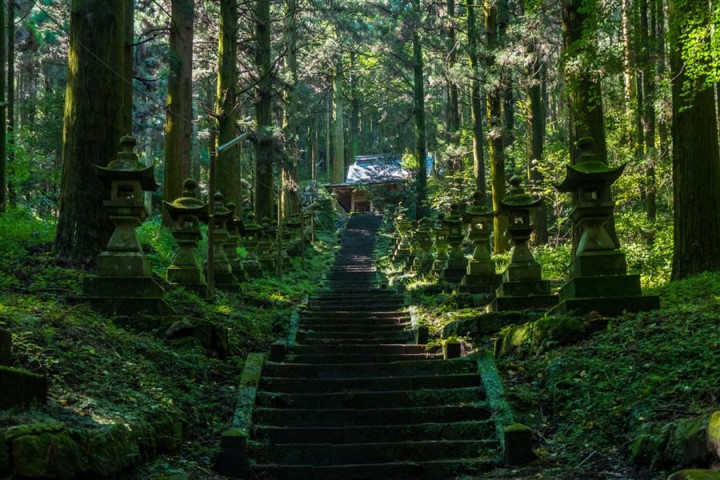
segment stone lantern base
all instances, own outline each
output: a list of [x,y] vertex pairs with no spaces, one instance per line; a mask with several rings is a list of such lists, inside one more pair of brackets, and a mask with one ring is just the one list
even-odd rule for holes
[[260,278],[263,276],[263,272],[259,262],[256,258],[246,259],[242,263],[243,270],[244,270],[249,278]]
[[548,313],[562,315],[573,314],[582,315],[593,311],[605,316],[614,316],[621,315],[623,311],[632,312],[646,311],[659,308],[659,296],[642,296],[639,275],[626,275],[625,257],[621,252],[615,251],[596,254],[586,254],[576,257],[571,270],[573,276],[560,288],[560,303]]
[[88,301],[95,308],[109,315],[125,315],[129,316],[144,313],[149,315],[172,316],[177,314],[163,298],[164,290],[152,277],[111,277],[98,275],[85,277],[83,281],[83,290],[84,296],[77,299],[79,301]]
[[447,262],[447,267],[443,271],[441,277],[445,280],[451,283],[460,283],[465,276],[467,272],[467,259],[463,258],[449,258]]
[[549,282],[544,280],[528,280],[526,281],[503,281],[496,291],[496,297],[486,308],[486,312],[529,310],[544,310],[557,304],[559,296],[550,294],[550,289]]

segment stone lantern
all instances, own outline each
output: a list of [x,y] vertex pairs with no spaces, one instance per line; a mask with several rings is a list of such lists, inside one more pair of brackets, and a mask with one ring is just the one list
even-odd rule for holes
[[225,252],[232,269],[233,274],[238,281],[243,281],[248,279],[247,273],[243,270],[242,260],[239,255],[238,251],[241,241],[241,236],[240,232],[243,227],[242,219],[236,217],[236,203],[230,202],[225,205],[231,213],[227,223],[228,235],[228,239],[224,246]]
[[442,276],[448,264],[448,256],[449,240],[448,242],[449,231],[443,223],[444,216],[439,216],[439,222],[433,229],[433,234],[435,255],[433,265],[431,271],[440,278]]
[[624,253],[617,249],[604,226],[614,211],[614,202],[611,198],[610,187],[621,175],[625,166],[610,167],[598,157],[593,138],[581,138],[578,143],[580,154],[575,164],[566,166],[566,179],[557,187],[559,191],[572,193],[574,205],[570,213],[573,223],[579,230],[579,238],[571,266],[570,277],[560,290],[560,303],[550,313],[566,314],[572,312],[580,314],[595,311],[604,315],[620,315],[624,310],[636,312],[660,307],[658,297],[642,295],[639,275],[628,275]]
[[296,258],[302,254],[303,236],[303,223],[300,215],[294,214],[285,222],[285,232],[287,232],[287,239],[286,250],[289,255]]
[[534,258],[527,244],[534,229],[531,220],[532,213],[543,204],[541,199],[535,199],[524,191],[519,176],[513,176],[510,181],[510,187],[508,195],[500,201],[500,214],[508,217],[507,233],[511,238],[513,245],[510,262],[502,277],[502,282],[496,291],[496,298],[488,307],[488,311],[503,310],[522,310],[532,308],[539,308],[544,309],[557,303],[557,297],[550,294],[550,287],[548,282],[541,279],[541,268],[539,264]]
[[255,213],[249,213],[244,228],[243,235],[243,246],[245,247],[247,254],[243,262],[243,268],[251,278],[258,278],[262,276],[262,269],[258,257],[258,247],[261,234],[261,226],[255,222]]
[[396,228],[399,236],[399,240],[392,260],[399,263],[407,263],[411,255],[411,251],[410,232],[412,228],[412,221],[407,218],[405,209],[401,207],[398,215],[395,220]]
[[99,255],[97,260],[98,276],[84,279],[84,292],[95,304],[115,313],[132,314],[143,311],[154,314],[175,314],[162,298],[164,291],[160,285],[153,279],[150,261],[146,258],[136,235],[136,230],[148,216],[149,208],[145,202],[144,191],[155,191],[158,187],[153,176],[153,166],[144,166],[133,151],[137,141],[131,137],[122,137],[121,142],[121,149],[116,158],[105,167],[94,165],[96,174],[110,192],[110,199],[103,202],[103,206],[115,228],[104,252]]
[[476,191],[473,195],[473,202],[467,206],[463,215],[463,221],[468,227],[470,240],[475,244],[472,256],[468,259],[466,273],[461,282],[461,286],[468,290],[478,290],[471,293],[482,293],[481,291],[489,292],[500,284],[500,277],[495,271],[495,264],[490,255],[489,242],[492,231],[492,220],[496,214],[486,206],[481,192]]
[[219,288],[225,290],[236,290],[239,286],[237,279],[233,273],[231,265],[225,250],[225,245],[230,239],[229,227],[232,221],[232,212],[226,207],[222,193],[216,192],[213,197],[214,205],[213,209],[214,213],[212,221],[208,228],[213,228],[214,247],[214,285]]
[[262,221],[260,233],[261,232],[258,244],[258,254],[262,270],[267,274],[274,275],[276,268],[276,257],[275,244],[276,230],[272,225],[266,216]]
[[443,278],[448,281],[454,283],[459,283],[466,273],[467,267],[467,262],[462,248],[462,244],[464,237],[462,214],[459,204],[453,204],[451,208],[451,213],[444,218],[443,225],[448,230],[448,240],[450,247],[448,256],[447,267],[443,273]]
[[171,231],[180,248],[173,260],[172,264],[167,270],[167,278],[170,283],[178,284],[195,291],[204,296],[207,294],[206,279],[199,265],[194,251],[202,238],[200,223],[208,221],[208,205],[200,201],[197,197],[197,182],[191,179],[186,179],[183,186],[182,196],[171,202],[164,201],[165,207],[173,223]]
[[419,275],[423,275],[428,273],[432,267],[433,259],[431,251],[432,247],[432,232],[425,219],[418,220],[418,227],[415,231],[413,241],[414,257],[412,270]]

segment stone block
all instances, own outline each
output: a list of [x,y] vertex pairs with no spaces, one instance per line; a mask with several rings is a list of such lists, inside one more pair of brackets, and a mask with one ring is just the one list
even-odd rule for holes
[[247,432],[242,429],[234,428],[224,432],[221,437],[221,449],[220,454],[215,466],[215,470],[224,475],[231,478],[246,478],[246,473],[248,460],[247,455]]
[[499,297],[528,297],[534,295],[549,295],[550,291],[549,281],[537,280],[532,281],[505,281],[500,284],[496,291],[496,295]]
[[11,332],[5,329],[0,328],[0,365],[6,366],[11,364],[12,360],[12,336]]
[[144,277],[151,277],[152,271],[150,260],[144,256],[142,252],[102,252],[97,258],[97,271],[100,276],[113,277],[131,277],[135,278]]
[[205,277],[200,268],[186,267],[181,267],[173,265],[167,269],[167,278],[170,283],[179,284],[184,286],[191,285],[205,285]]
[[462,343],[458,341],[442,341],[442,349],[443,357],[445,360],[462,357]]
[[576,277],[572,278],[560,288],[560,300],[583,298],[631,297],[641,295],[640,275],[610,275],[608,276],[582,277]]
[[504,432],[504,460],[507,465],[516,466],[522,466],[534,461],[536,457],[532,449],[533,443],[533,438],[531,429],[525,425],[516,423],[505,427]]
[[520,296],[514,296],[496,297],[491,303],[487,305],[486,310],[488,313],[493,312],[521,311],[524,310],[546,310],[558,304],[558,295],[546,295]]
[[26,407],[34,403],[44,404],[47,398],[48,384],[47,380],[44,376],[15,368],[0,365],[0,409],[6,409],[18,407]]
[[632,296],[630,297],[592,298],[572,298],[561,300],[559,304],[549,310],[549,315],[570,315],[568,314],[582,315],[595,312],[601,315],[610,317],[622,315],[625,311],[633,313],[658,309],[660,305],[658,296]]
[[427,325],[419,325],[415,330],[415,343],[418,345],[424,345],[428,343],[429,337],[429,329]]
[[622,252],[618,251],[610,252],[603,251],[599,252],[585,252],[575,258],[571,266],[571,276],[606,276],[625,275],[627,271],[625,256]]
[[158,299],[163,297],[164,290],[153,278],[122,277],[88,276],[83,279],[83,293],[88,296],[93,297],[122,298],[153,298]]
[[287,346],[285,342],[276,342],[271,345],[270,357],[270,361],[275,362],[280,362],[284,361],[287,351]]
[[541,278],[541,266],[536,262],[528,262],[524,263],[510,263],[502,276],[504,282],[515,282],[536,281]]

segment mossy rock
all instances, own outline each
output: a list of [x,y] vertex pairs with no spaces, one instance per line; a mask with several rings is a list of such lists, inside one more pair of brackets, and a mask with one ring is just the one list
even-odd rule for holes
[[0,428],[0,477],[4,477],[10,474],[10,446],[5,434],[5,430]]
[[79,472],[81,454],[76,444],[66,430],[58,433],[47,432],[38,434],[23,435],[12,440],[11,447],[12,468],[14,475],[18,477],[41,478],[54,478],[67,479],[75,477]]
[[671,432],[668,438],[668,442],[664,451],[664,458],[667,463],[672,466],[681,467],[707,464],[710,459],[710,453],[707,447],[706,437],[709,417],[705,415],[687,419],[680,419],[667,427]]
[[720,411],[716,411],[710,415],[708,420],[707,435],[707,446],[715,460],[720,460]]
[[124,425],[117,424],[94,429],[81,429],[71,430],[70,434],[77,444],[80,453],[79,462],[79,467],[82,473],[92,478],[102,477],[125,470],[139,463],[140,459],[140,451],[137,439],[130,429]]
[[662,461],[662,452],[664,451],[668,438],[667,432],[645,432],[636,436],[630,447],[630,458],[631,462],[637,465],[648,466],[653,469],[657,463]]
[[137,438],[139,443],[141,457],[145,459],[150,459],[162,453],[171,453],[177,450],[181,445],[183,440],[182,431],[182,424],[179,419],[167,413],[163,413],[140,427]]
[[687,469],[675,473],[669,476],[667,480],[720,480],[720,472],[710,470],[698,469]]
[[608,322],[605,318],[592,318],[551,316],[541,318],[535,321],[522,325],[512,325],[502,330],[496,346],[495,354],[497,358],[516,352],[529,352],[542,351],[576,343],[585,339],[595,332],[607,328]]

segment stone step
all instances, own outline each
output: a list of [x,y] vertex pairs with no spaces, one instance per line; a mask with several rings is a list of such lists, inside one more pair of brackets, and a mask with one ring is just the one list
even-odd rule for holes
[[351,333],[346,337],[331,336],[325,335],[314,335],[305,337],[302,343],[312,345],[341,345],[345,344],[352,345],[364,344],[371,345],[381,342],[386,343],[414,343],[413,333],[408,331],[404,331],[394,335],[387,334],[382,336],[382,338],[373,337],[363,338],[355,338]]
[[360,392],[365,391],[385,391],[456,388],[479,387],[480,383],[479,375],[474,374],[457,374],[433,376],[384,377],[354,378],[316,379],[304,378],[262,377],[260,387],[263,392],[291,393],[326,393],[342,391]]
[[342,320],[324,315],[318,316],[314,316],[301,315],[302,325],[308,328],[315,326],[326,326],[337,325],[341,323],[349,323],[354,325],[373,326],[400,326],[404,327],[408,325],[409,317],[405,316],[385,316],[379,318],[373,315],[365,316],[357,316],[357,318],[349,318],[344,315]]
[[329,302],[325,303],[312,303],[310,306],[310,310],[318,312],[332,312],[338,315],[345,313],[343,312],[358,311],[366,312],[383,311],[395,311],[402,307],[402,303],[385,302],[360,303],[346,303],[342,302],[334,303]]
[[281,393],[260,391],[257,395],[256,405],[261,407],[276,408],[294,408],[307,410],[312,409],[319,410],[347,408],[352,409],[372,409],[385,408],[424,407],[473,403],[484,399],[484,393],[477,387],[468,387],[442,390],[433,389],[394,391],[381,391],[359,392],[351,389],[343,392],[331,393]]
[[288,353],[292,355],[388,355],[431,354],[438,353],[439,349],[438,347],[428,349],[425,345],[389,344],[359,345],[329,345],[297,345],[290,347]]
[[497,447],[496,441],[470,440],[457,440],[455,441],[425,441],[352,444],[331,444],[327,443],[311,444],[281,444],[267,445],[250,442],[249,449],[253,458],[259,463],[271,463],[305,465],[333,465],[375,463],[405,461],[432,460],[473,457],[493,453]]
[[372,479],[385,480],[442,480],[480,474],[498,466],[497,459],[492,455],[482,457],[458,459],[424,460],[405,462],[396,462],[365,464],[334,465],[330,466],[298,465],[256,464],[251,467],[251,478],[264,478],[278,480],[364,480]]
[[423,376],[473,373],[477,373],[477,366],[474,361],[467,361],[461,358],[447,361],[423,360],[381,364],[354,363],[322,365],[318,364],[284,363],[266,362],[263,374],[271,377],[304,378],[358,378]]
[[429,359],[442,359],[442,353],[422,353],[420,354],[335,354],[327,355],[323,354],[313,355],[306,355],[302,354],[296,355],[288,355],[285,361],[309,364],[383,364],[395,362],[405,362]]
[[390,439],[397,442],[402,441],[412,441],[420,438],[426,440],[459,440],[490,439],[494,437],[495,431],[495,423],[491,420],[436,423],[425,423],[410,425],[352,426],[330,427],[297,427],[293,428],[275,427],[260,425],[253,429],[252,436],[253,440],[272,444],[293,443],[316,443],[357,444],[375,442]]
[[359,338],[370,336],[379,339],[380,343],[389,343],[380,341],[384,336],[402,333],[411,331],[412,325],[409,323],[401,323],[386,325],[368,326],[361,323],[344,323],[307,325],[301,322],[301,328],[305,330],[308,335],[312,334],[317,335],[329,335],[333,333],[338,333],[342,337],[352,336],[352,334],[358,334]]
[[[410,313],[394,310],[392,311],[376,311],[366,312],[358,311],[344,312],[341,318],[350,320],[361,319],[384,318],[405,319],[410,320]],[[338,318],[329,312],[307,310],[300,313],[300,317],[313,319],[318,318],[330,318],[334,319]]]

